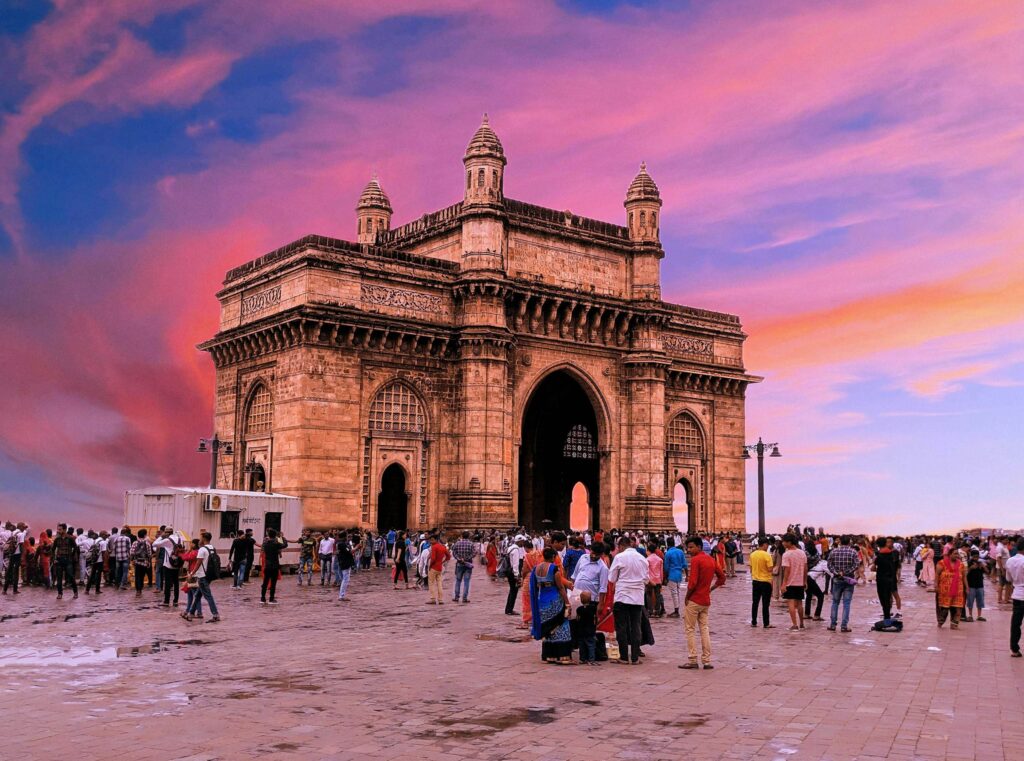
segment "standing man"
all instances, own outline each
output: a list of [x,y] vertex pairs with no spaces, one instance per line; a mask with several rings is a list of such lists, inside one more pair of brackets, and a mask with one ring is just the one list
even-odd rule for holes
[[450,552],[456,561],[455,570],[455,582],[453,602],[459,602],[461,588],[462,591],[462,603],[469,603],[469,592],[474,559],[477,555],[477,544],[470,540],[470,531],[463,531],[460,539],[453,544]]
[[112,570],[113,585],[120,590],[126,590],[128,586],[128,578],[130,555],[132,542],[126,530],[112,535],[107,544]]
[[619,654],[618,663],[623,664],[628,662],[635,666],[639,664],[641,641],[641,623],[645,599],[646,586],[649,579],[649,567],[646,559],[632,547],[631,540],[623,535],[618,541],[618,551],[613,560],[608,573],[608,580],[615,584],[615,600],[613,604],[613,611]]
[[387,558],[395,558],[395,550],[396,540],[398,535],[395,529],[391,528],[387,533],[386,538],[386,546]]
[[767,551],[768,545],[767,537],[762,535],[757,538],[757,549],[749,556],[749,564],[753,588],[752,593],[751,626],[756,628],[758,608],[760,604],[762,618],[762,624],[764,628],[771,628],[769,607],[772,594],[772,576],[773,562],[771,554]]
[[681,546],[674,544],[665,552],[664,565],[664,570],[674,611],[666,617],[676,618],[680,617],[681,586],[688,566],[687,557]]
[[253,535],[253,530],[249,527],[245,532],[243,549],[245,550],[244,559],[245,565],[242,584],[248,584],[253,567],[255,557],[254,550],[256,545],[256,541]]
[[138,540],[132,545],[131,554],[132,564],[134,568],[134,574],[136,598],[141,597],[143,587],[147,577],[152,585],[152,546],[148,538],[148,530],[143,528],[138,531]]
[[[606,549],[603,543],[594,541],[590,546],[589,552],[580,557],[571,576],[574,583],[574,590],[581,592],[586,591],[591,593],[592,600],[597,601],[598,610],[603,610],[607,590],[609,569],[602,557]],[[514,604],[514,600],[510,595],[510,599]]]
[[782,540],[785,551],[781,558],[783,598],[786,600],[791,620],[790,631],[798,631],[805,628],[803,600],[806,586],[807,566],[807,556],[804,550],[799,547],[797,535],[787,533]]
[[71,586],[74,598],[78,599],[78,589],[76,579],[78,568],[78,546],[75,540],[67,531],[67,526],[62,523],[58,525],[58,533],[53,542],[53,559],[56,585],[57,589],[57,599],[63,599],[63,587],[66,582]]
[[704,541],[699,537],[691,537],[687,539],[686,548],[691,561],[684,610],[684,626],[687,638],[688,654],[688,662],[678,667],[682,669],[699,669],[696,639],[696,628],[700,628],[701,650],[701,660],[704,669],[712,669],[711,659],[712,655],[710,633],[708,623],[708,613],[711,602],[711,592],[725,584],[725,573],[703,549]]
[[246,551],[243,539],[245,535],[243,531],[239,530],[232,542],[229,552],[228,561],[232,571],[232,589],[241,589],[242,583],[242,578],[245,572],[245,555]]
[[505,551],[509,566],[509,570],[506,578],[509,588],[506,601],[505,615],[516,615],[514,610],[516,598],[519,592],[520,576],[520,569],[526,553],[522,546],[524,543],[522,539],[511,542]]
[[899,569],[898,564],[898,554],[888,547],[887,538],[879,537],[875,542],[876,550],[872,568],[876,575],[876,590],[882,610],[883,619],[890,619],[893,597],[896,586],[896,575]]
[[1016,546],[1016,554],[1006,560],[1004,566],[1005,579],[1012,585],[1012,611],[1010,629],[1010,642],[1011,656],[1018,658],[1022,657],[1020,645],[1022,624],[1024,620],[1024,539],[1019,539]]
[[735,577],[735,572],[736,560],[739,554],[738,544],[731,533],[726,534],[725,551],[726,573],[727,577]]
[[333,570],[335,540],[330,532],[325,532],[319,542],[318,549],[318,555],[321,571],[321,578],[320,585],[324,586],[329,584],[332,578]]
[[312,586],[313,561],[317,543],[315,539],[313,538],[309,529],[303,529],[300,537],[299,546],[298,586],[302,587],[302,581],[303,569],[306,569],[307,577],[307,586]]
[[840,600],[842,601],[843,609],[841,632],[850,632],[849,619],[853,593],[857,583],[856,578],[857,572],[861,565],[861,559],[858,553],[851,545],[851,540],[849,536],[845,535],[840,538],[840,545],[831,551],[828,558],[828,569],[832,576],[832,601],[829,631],[835,631],[836,627]]
[[267,529],[267,537],[262,545],[263,563],[261,570],[263,578],[261,589],[261,604],[268,604],[267,595],[268,587],[270,592],[269,604],[276,605],[276,588],[281,566],[280,560],[282,552],[287,546],[287,540],[274,529]]
[[348,601],[347,591],[352,571],[356,564],[356,560],[349,543],[347,535],[343,531],[336,540],[334,547],[338,577],[339,590],[338,601]]
[[428,578],[428,585],[431,597],[427,604],[433,603],[438,605],[443,604],[442,576],[445,565],[451,557],[450,551],[439,539],[437,535],[432,534],[430,538]]
[[16,526],[8,522],[7,527],[8,534],[4,546],[0,549],[6,557],[6,565],[3,583],[3,594],[7,594],[8,586],[13,586],[13,594],[19,594],[18,586],[20,580],[22,560],[22,552],[27,532],[26,524],[19,522]]
[[163,592],[165,597],[161,607],[169,607],[172,593],[174,600],[174,607],[178,607],[179,601],[179,588],[178,583],[179,571],[184,564],[180,556],[181,546],[179,539],[175,536],[173,527],[166,527],[163,532],[163,536],[154,541],[153,545],[155,549],[162,552],[162,572],[161,577],[164,585]]

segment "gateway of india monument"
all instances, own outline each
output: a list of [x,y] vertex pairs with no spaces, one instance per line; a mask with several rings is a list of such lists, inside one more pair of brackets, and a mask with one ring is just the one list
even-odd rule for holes
[[745,373],[742,352],[745,335],[736,316],[661,301],[660,193],[643,164],[626,191],[622,226],[511,199],[503,193],[506,155],[486,116],[466,148],[462,201],[394,228],[389,198],[374,178],[356,203],[356,241],[309,235],[229,271],[218,295],[222,311],[217,334],[199,347],[210,353],[216,368],[215,431],[234,442],[234,455],[219,460],[217,487],[272,491],[302,497],[306,526],[361,526],[372,528],[567,527],[573,494],[582,495],[589,528],[673,528],[673,499],[686,502],[689,530],[743,530],[745,525],[744,402],[746,385],[761,379]]

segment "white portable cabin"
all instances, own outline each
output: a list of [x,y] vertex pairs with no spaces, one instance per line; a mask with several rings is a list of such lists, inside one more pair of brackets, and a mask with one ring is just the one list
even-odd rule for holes
[[297,566],[299,548],[295,543],[302,531],[302,508],[300,498],[280,494],[201,488],[157,486],[143,489],[130,490],[125,493],[125,523],[135,531],[146,527],[151,538],[161,525],[170,526],[187,539],[197,538],[202,530],[209,531],[213,537],[213,545],[221,556],[226,570],[231,543],[239,530],[252,529],[257,544],[254,561],[259,565],[259,546],[262,542],[267,528],[273,528],[284,534],[289,543],[282,556],[282,566]]

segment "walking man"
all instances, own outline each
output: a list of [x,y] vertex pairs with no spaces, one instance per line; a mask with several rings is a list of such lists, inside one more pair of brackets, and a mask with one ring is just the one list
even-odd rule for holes
[[300,537],[299,546],[298,586],[302,587],[302,579],[304,568],[307,575],[307,586],[312,586],[313,561],[317,543],[315,539],[313,538],[309,529],[303,529]]
[[1004,566],[1004,573],[1006,579],[1012,587],[1011,599],[1013,603],[1010,628],[1010,642],[1011,656],[1018,658],[1022,657],[1020,645],[1022,624],[1024,620],[1024,539],[1017,541],[1016,554],[1006,560]]
[[753,589],[752,594],[751,626],[756,628],[758,608],[760,605],[762,617],[762,624],[764,628],[772,628],[770,621],[770,602],[772,594],[772,576],[773,562],[771,554],[767,551],[768,545],[767,536],[758,536],[757,549],[749,556],[749,563]]
[[348,601],[347,595],[347,591],[352,571],[356,563],[356,561],[346,534],[344,532],[336,539],[334,548],[337,568],[339,589],[338,601]]
[[112,568],[113,585],[120,590],[126,590],[128,586],[128,576],[131,547],[132,543],[130,538],[124,530],[112,535],[106,544]]
[[469,603],[469,592],[474,560],[477,555],[477,543],[470,541],[470,531],[463,531],[460,539],[453,544],[451,552],[456,561],[455,570],[455,582],[453,602],[459,602],[461,588],[462,591],[462,603]]
[[[210,582],[214,579],[206,573],[210,567],[210,556],[216,552],[212,545],[212,534],[204,530],[201,534],[201,543],[196,560],[196,567],[193,577],[198,584],[199,594],[194,598],[193,608],[197,614],[201,612],[201,600],[205,599],[213,616],[205,623],[215,623],[221,620],[210,587]],[[185,612],[187,620],[191,620],[192,609]]]
[[664,571],[672,603],[673,611],[666,617],[675,618],[680,618],[681,589],[684,576],[688,566],[687,557],[681,546],[673,544],[665,553],[664,564]]
[[79,549],[76,541],[67,531],[66,525],[62,523],[58,525],[58,533],[53,542],[53,557],[55,577],[57,592],[57,599],[63,599],[63,587],[65,583],[69,584],[73,592],[74,599],[78,599],[78,589],[76,581]]
[[506,578],[509,588],[506,601],[505,615],[516,615],[514,610],[516,599],[519,593],[520,575],[520,568],[525,555],[525,551],[522,546],[522,540],[511,542],[505,551],[508,562],[509,568]]
[[138,531],[138,538],[132,547],[131,552],[132,563],[134,567],[134,574],[136,597],[141,597],[143,587],[147,577],[152,581],[152,546],[148,539],[148,531],[145,527]]
[[708,623],[708,613],[711,602],[711,592],[725,584],[725,573],[703,549],[704,542],[698,537],[689,537],[686,543],[687,552],[690,558],[690,568],[686,595],[684,602],[684,626],[687,638],[688,662],[678,667],[682,669],[699,669],[696,638],[696,629],[700,628],[701,652],[701,660],[704,669],[712,669],[711,659],[712,655],[710,633]]
[[843,607],[841,632],[850,632],[849,619],[853,593],[857,583],[856,576],[861,564],[860,556],[852,546],[850,537],[843,535],[840,540],[840,545],[830,552],[828,560],[828,569],[832,576],[832,599],[829,631],[836,631],[839,605],[841,600]]

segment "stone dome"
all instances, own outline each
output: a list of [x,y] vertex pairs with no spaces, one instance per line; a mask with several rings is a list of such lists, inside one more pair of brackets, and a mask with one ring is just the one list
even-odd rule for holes
[[390,213],[393,211],[388,197],[381,187],[375,175],[365,187],[361,194],[356,208],[358,210],[370,208],[375,209],[382,209]]
[[626,203],[639,200],[656,200],[660,206],[661,202],[659,189],[648,173],[645,163],[641,163],[640,170],[631,183],[627,192],[626,199]]
[[485,113],[480,126],[469,143],[466,150],[465,159],[473,157],[487,156],[500,158],[504,163],[505,159],[502,144],[490,125],[487,114]]

